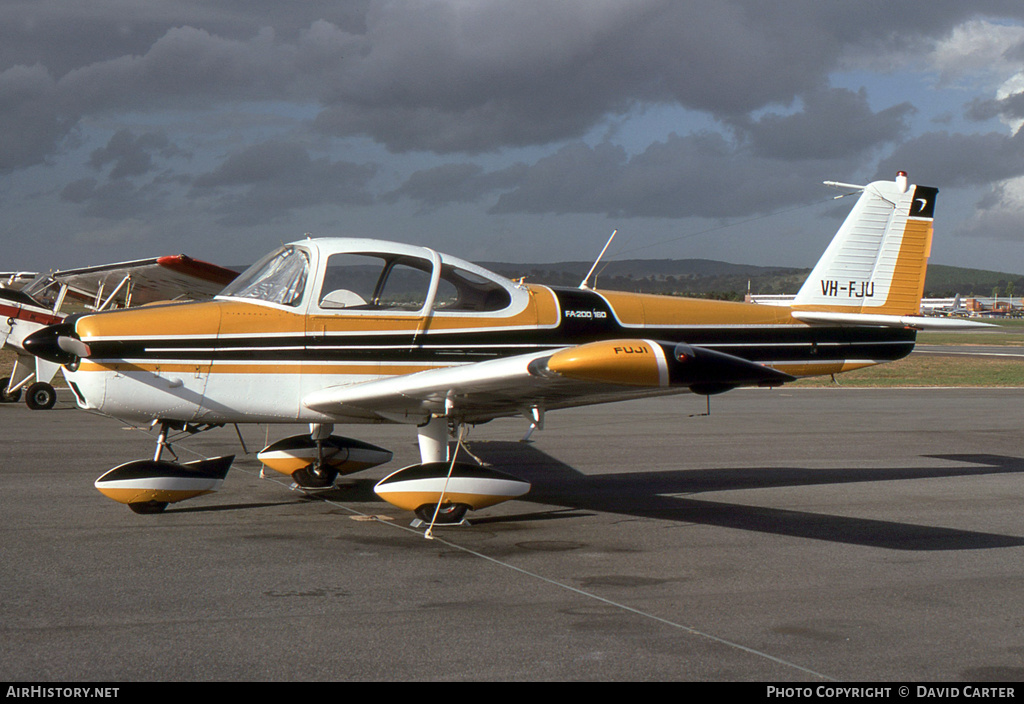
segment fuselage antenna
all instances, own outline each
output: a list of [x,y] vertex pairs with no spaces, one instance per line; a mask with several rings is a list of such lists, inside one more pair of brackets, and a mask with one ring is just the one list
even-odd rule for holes
[[590,277],[593,273],[617,233],[617,229],[614,230],[589,271],[578,287],[580,289],[587,289],[588,285],[587,283]]

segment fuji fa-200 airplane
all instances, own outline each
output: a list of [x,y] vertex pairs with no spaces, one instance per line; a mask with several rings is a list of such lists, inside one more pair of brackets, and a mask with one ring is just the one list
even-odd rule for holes
[[0,345],[13,349],[17,357],[10,375],[0,378],[0,401],[18,401],[24,389],[27,405],[34,410],[51,409],[56,400],[56,393],[50,382],[60,365],[33,356],[24,349],[23,341],[31,334],[47,326],[60,323],[67,315],[63,311],[66,302],[72,301],[97,311],[182,298],[194,300],[211,298],[237,275],[236,271],[181,255],[172,255],[33,275],[13,274],[0,288]]
[[168,430],[239,423],[308,423],[311,431],[271,444],[258,455],[266,466],[292,476],[299,487],[331,487],[338,476],[390,461],[390,451],[331,433],[337,424],[403,423],[418,435],[421,462],[385,477],[374,489],[382,498],[431,522],[459,522],[467,511],[525,494],[530,484],[492,468],[456,461],[449,441],[468,425],[521,415],[532,428],[542,427],[546,412],[577,406],[675,393],[715,394],[746,386],[778,386],[803,376],[834,374],[903,358],[913,350],[917,329],[971,325],[965,321],[922,317],[920,311],[937,189],[910,185],[902,172],[895,180],[848,187],[861,192],[857,203],[790,306],[689,299],[579,288],[558,288],[514,282],[468,262],[424,247],[364,239],[308,239],[285,245],[254,264],[211,301],[74,316],[27,338],[25,347],[42,358],[61,365],[80,406],[134,422],[159,424],[161,432],[153,459],[130,462],[103,475],[95,484],[104,494],[140,512],[161,512],[167,504],[218,489],[233,458],[221,457],[183,465],[162,459]]

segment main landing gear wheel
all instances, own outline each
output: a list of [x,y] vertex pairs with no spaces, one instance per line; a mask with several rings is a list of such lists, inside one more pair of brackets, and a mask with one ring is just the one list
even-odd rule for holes
[[295,471],[291,475],[294,481],[301,487],[318,489],[332,487],[339,473],[328,466],[322,466],[318,467],[315,463]]
[[[470,507],[465,504],[444,503],[437,511],[437,504],[425,504],[419,507],[415,511],[415,515],[422,521],[426,523],[445,524],[455,524],[461,522]],[[437,515],[435,520],[435,510]]]
[[55,389],[49,384],[45,382],[37,382],[28,387],[26,398],[26,402],[29,408],[33,410],[47,410],[53,408],[56,402],[57,398]]
[[10,377],[5,377],[0,379],[0,402],[5,403],[16,402],[20,399],[22,392],[20,388],[9,395],[6,390],[10,384]]
[[151,501],[143,502],[129,503],[128,506],[135,514],[149,515],[161,513],[165,510],[169,502]]

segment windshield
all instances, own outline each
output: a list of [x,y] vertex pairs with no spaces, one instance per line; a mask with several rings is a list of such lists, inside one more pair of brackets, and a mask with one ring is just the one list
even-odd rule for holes
[[296,247],[288,246],[266,256],[248,269],[224,289],[220,295],[225,296],[247,298],[294,307],[301,303],[309,270],[309,257],[305,251]]
[[48,275],[44,274],[39,274],[20,291],[31,300],[34,305],[53,309],[60,294],[60,284]]

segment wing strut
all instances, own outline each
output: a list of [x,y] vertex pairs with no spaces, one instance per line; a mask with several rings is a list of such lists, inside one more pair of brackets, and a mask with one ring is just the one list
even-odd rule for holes
[[462,447],[466,432],[466,425],[459,422],[456,440],[456,446],[450,461],[448,473],[436,506],[430,523],[424,533],[424,538],[428,540],[434,539],[432,531],[444,501],[448,488],[452,473],[455,467],[459,449]]

